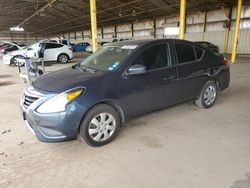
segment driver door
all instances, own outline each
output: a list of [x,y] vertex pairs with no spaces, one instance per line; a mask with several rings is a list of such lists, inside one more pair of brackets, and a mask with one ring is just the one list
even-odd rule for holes
[[170,44],[166,43],[162,43],[152,46],[141,53],[134,61],[130,66],[137,65],[141,65],[145,66],[147,70],[145,74],[133,75],[127,74],[124,81],[125,85],[127,100],[127,110],[128,116],[133,116],[164,107],[173,104],[177,100],[175,92],[177,90],[176,86],[177,78],[177,72],[176,67],[172,65],[172,60],[170,50]]

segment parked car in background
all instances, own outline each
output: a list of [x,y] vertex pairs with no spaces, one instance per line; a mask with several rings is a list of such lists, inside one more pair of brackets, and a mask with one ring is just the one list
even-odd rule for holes
[[68,40],[64,39],[60,40],[59,39],[59,43],[66,45],[73,47],[72,48],[72,50],[75,44],[73,43],[69,43]]
[[[98,42],[98,49],[99,49],[106,45],[111,44],[108,42]],[[84,51],[91,53],[93,53],[92,46],[91,45],[85,48],[87,49]]]
[[54,61],[62,63],[66,63],[71,59],[73,58],[73,54],[71,48],[71,47],[59,43],[47,42],[39,42],[41,43],[36,43],[30,46],[26,47],[21,50],[10,52],[10,53],[3,56],[3,62],[4,64],[15,65],[17,64],[17,59],[19,59],[19,61],[20,65],[24,65],[25,61],[20,59],[27,56],[28,57],[38,58],[40,54],[38,54],[41,49],[44,51],[44,61]]
[[20,45],[13,43],[9,43],[11,44],[7,46],[1,50],[1,51],[2,54],[6,54],[13,51],[20,50],[24,47],[24,45]]
[[90,46],[87,46],[85,50],[87,52],[92,53],[93,52],[91,44]]
[[56,61],[62,63],[66,63],[73,58],[72,48],[69,46],[57,43],[54,43],[49,42],[45,43],[41,43],[40,46],[40,47],[44,49],[44,61]]
[[73,46],[73,51],[76,52],[81,52],[86,51],[86,49],[89,45],[90,47],[90,43],[86,42],[80,42],[82,43],[78,43]]
[[110,42],[100,41],[102,42],[98,42],[98,45],[101,46],[108,44]]
[[7,44],[4,42],[0,42],[0,48],[5,45]]
[[4,49],[10,47],[12,45],[9,43],[3,43],[2,45],[1,43],[0,49],[0,53],[2,54],[4,53],[2,53]]
[[1,42],[0,45],[0,50],[6,47],[6,46],[13,45],[13,43],[9,42]]
[[112,41],[112,43],[122,41],[126,41],[131,39],[128,38],[123,38],[117,39],[119,38],[114,38]]
[[5,54],[15,50],[17,50],[21,49],[21,45],[20,47],[18,44],[10,42],[6,42],[2,44],[1,44],[0,48],[0,52],[1,54]]
[[[35,43],[35,44],[29,46],[23,47],[23,48],[19,50],[13,51],[3,56],[3,62],[4,64],[13,65],[17,65],[17,60],[18,58],[22,58],[27,56],[28,57],[33,57],[38,54],[37,53],[36,51],[40,50],[39,49],[39,43]],[[27,48],[31,49],[32,47],[33,51],[33,53],[32,51],[33,56],[31,56],[31,51],[29,51],[29,54]],[[20,62],[20,66],[23,66],[24,64],[24,62]]]
[[34,132],[38,139],[45,142],[53,142],[70,140],[79,137],[91,146],[101,146],[108,143],[113,140],[122,125],[124,125],[127,119],[142,114],[186,101],[194,100],[198,106],[205,108],[209,108],[213,106],[220,91],[228,87],[230,79],[229,65],[222,55],[214,53],[194,43],[185,40],[163,39],[153,39],[149,40],[140,40],[119,42],[104,46],[99,50],[85,59],[81,62],[75,65],[53,73],[45,75],[32,82],[24,91],[21,98],[22,115],[29,129]]
[[220,53],[219,47],[216,45],[206,41],[196,41],[195,43],[199,44],[199,45],[212,51],[218,53]]

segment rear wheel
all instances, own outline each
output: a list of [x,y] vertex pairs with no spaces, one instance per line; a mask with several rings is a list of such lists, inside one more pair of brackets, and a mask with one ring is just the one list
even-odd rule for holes
[[217,87],[214,81],[208,81],[204,86],[198,98],[198,99],[195,100],[196,105],[203,108],[210,108],[215,102],[217,97],[218,91]]
[[58,62],[59,62],[63,64],[67,63],[69,60],[69,58],[67,54],[60,54],[58,57]]
[[80,133],[79,131],[80,138],[88,144],[88,145],[96,147],[104,145],[112,141],[116,135],[119,129],[120,125],[120,119],[118,114],[116,110],[112,107],[103,103],[92,108],[86,115],[80,127]]

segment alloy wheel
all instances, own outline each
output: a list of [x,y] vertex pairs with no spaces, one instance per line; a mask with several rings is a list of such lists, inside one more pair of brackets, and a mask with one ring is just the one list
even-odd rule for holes
[[69,58],[65,55],[60,55],[59,60],[61,63],[67,63],[68,59]]
[[210,85],[205,91],[204,96],[204,100],[205,104],[209,106],[210,105],[214,102],[216,98],[216,93],[217,95],[216,90],[216,88],[212,85]]

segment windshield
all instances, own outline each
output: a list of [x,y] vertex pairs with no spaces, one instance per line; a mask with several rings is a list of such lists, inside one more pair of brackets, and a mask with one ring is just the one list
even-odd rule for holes
[[116,69],[124,58],[131,53],[134,48],[129,48],[126,46],[106,46],[102,48],[98,50],[98,51],[82,61],[80,64],[81,67],[87,67],[99,70],[108,71],[112,71]]

